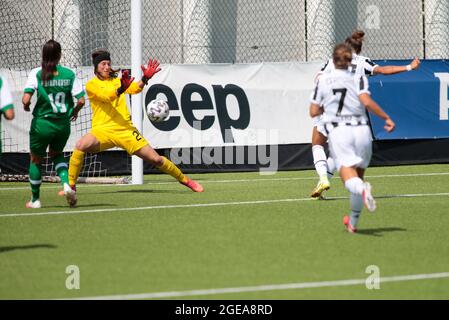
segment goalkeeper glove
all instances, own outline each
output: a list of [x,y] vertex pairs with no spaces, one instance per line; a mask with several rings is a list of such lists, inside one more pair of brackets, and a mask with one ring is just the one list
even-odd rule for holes
[[134,80],[134,77],[130,77],[129,71],[128,70],[124,70],[122,73],[122,78],[120,79],[121,83],[121,88],[120,86],[117,90],[117,94],[118,96],[125,92],[129,87]]
[[155,59],[150,59],[147,67],[146,68],[143,64],[141,67],[143,73],[142,82],[146,85],[150,79],[154,76],[154,74],[158,73],[161,69],[159,66],[161,64]]

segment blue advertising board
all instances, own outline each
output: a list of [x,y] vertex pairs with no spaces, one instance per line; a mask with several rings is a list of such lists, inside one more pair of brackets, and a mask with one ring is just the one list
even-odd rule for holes
[[[388,76],[380,75],[369,77],[370,90],[374,99],[390,116],[396,124],[395,132],[389,134],[383,129],[384,121],[374,115],[370,115],[373,132],[375,139],[383,140],[400,139],[430,139],[449,138],[449,60],[424,60],[418,70]],[[375,62],[382,66],[389,65],[408,65],[411,60],[383,60]]]

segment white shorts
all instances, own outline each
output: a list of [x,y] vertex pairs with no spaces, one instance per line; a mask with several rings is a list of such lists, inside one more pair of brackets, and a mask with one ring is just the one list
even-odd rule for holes
[[322,125],[322,117],[323,119],[322,115],[318,115],[320,116],[316,116],[312,118],[312,122],[314,127],[316,127]]
[[317,131],[321,133],[323,136],[327,137],[327,133],[325,129],[324,124],[322,120],[323,120],[323,116],[321,115],[312,118],[313,126],[317,128]]
[[371,161],[372,151],[372,140],[370,128],[368,125],[349,126],[351,125],[339,125],[329,132],[329,148],[331,155],[335,162],[338,170],[343,166],[346,167],[354,167],[366,169]]

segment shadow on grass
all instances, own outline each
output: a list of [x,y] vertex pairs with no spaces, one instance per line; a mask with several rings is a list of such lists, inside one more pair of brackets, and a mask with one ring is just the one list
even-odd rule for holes
[[49,244],[37,244],[35,245],[14,246],[8,246],[0,247],[0,254],[2,253],[19,250],[23,250],[40,249],[55,249],[58,247],[57,246]]
[[399,232],[405,232],[408,230],[406,229],[395,227],[388,227],[386,228],[380,228],[366,229],[358,230],[357,234],[371,236],[378,237],[382,237],[384,233]]

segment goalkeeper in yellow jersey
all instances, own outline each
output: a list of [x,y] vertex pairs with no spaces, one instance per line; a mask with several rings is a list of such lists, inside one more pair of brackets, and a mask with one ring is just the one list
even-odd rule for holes
[[[172,176],[184,185],[196,192],[203,192],[203,187],[198,183],[184,175],[178,167],[165,157],[161,156],[154,150],[140,133],[133,125],[124,94],[139,94],[147,83],[160,69],[158,60],[150,60],[148,66],[142,66],[143,76],[139,82],[134,82],[127,70],[123,71],[121,79],[116,78],[117,71],[112,70],[110,52],[103,50],[98,50],[92,54],[95,76],[86,85],[87,94],[93,111],[92,128],[90,132],[82,137],[76,144],[75,149],[70,159],[69,170],[69,182],[73,190],[77,190],[75,185],[82,167],[85,153],[98,153],[114,147],[124,148],[131,155],[135,155],[150,163],[163,172]],[[70,205],[75,206],[76,200]]]

